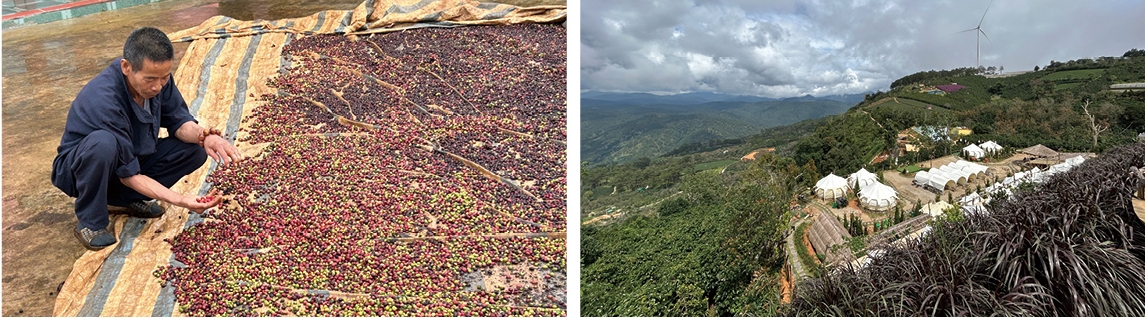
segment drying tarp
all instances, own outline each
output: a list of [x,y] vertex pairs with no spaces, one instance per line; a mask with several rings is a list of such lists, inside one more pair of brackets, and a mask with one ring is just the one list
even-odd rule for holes
[[249,21],[234,20],[228,17],[217,16],[207,20],[199,26],[170,34],[171,41],[186,42],[202,39],[237,37],[268,33],[313,34],[330,34],[334,33],[357,34],[382,33],[422,27],[446,27],[468,25],[501,25],[527,23],[552,23],[563,22],[567,16],[566,6],[539,6],[523,8],[511,5],[460,0],[367,0],[353,10],[333,10],[316,13],[308,17],[270,21],[261,20]]
[[[549,6],[525,8],[499,4],[488,4],[459,0],[392,1],[367,0],[354,10],[336,10],[320,12],[307,17],[272,21],[241,21],[221,16],[212,17],[196,27],[168,34],[172,41],[191,42],[172,78],[200,124],[221,129],[233,139],[239,130],[241,121],[264,103],[253,96],[275,93],[274,89],[267,86],[267,81],[287,66],[281,51],[292,39],[310,34],[355,33],[379,33],[411,28],[467,25],[563,22],[568,13],[564,6]],[[168,212],[158,219],[144,220],[117,215],[110,218],[119,243],[103,250],[87,252],[76,261],[56,300],[53,316],[176,316],[174,287],[162,287],[152,273],[163,265],[181,266],[174,258],[166,239],[173,238],[185,228],[203,221],[198,215],[164,203]],[[209,160],[203,167],[180,181],[172,189],[179,193],[204,195],[210,186],[203,182],[216,165]],[[260,152],[263,146],[236,142],[236,146],[249,156]]]

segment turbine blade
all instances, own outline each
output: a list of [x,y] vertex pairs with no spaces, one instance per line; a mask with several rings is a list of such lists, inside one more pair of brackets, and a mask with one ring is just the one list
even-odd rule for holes
[[979,32],[988,39],[988,41],[992,42],[988,36],[984,31],[985,30],[979,29],[978,30]]
[[992,4],[993,0],[991,0],[991,1],[988,5],[987,9],[984,12],[982,16],[978,25],[979,28],[984,20],[984,18],[989,9]]
[[963,33],[971,31],[978,30],[978,28],[972,28],[965,30],[954,33],[953,34]]

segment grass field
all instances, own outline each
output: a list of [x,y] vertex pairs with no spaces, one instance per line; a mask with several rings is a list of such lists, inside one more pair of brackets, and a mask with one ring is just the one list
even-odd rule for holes
[[1070,89],[1081,85],[1085,83],[1077,82],[1073,82],[1075,83],[1064,83],[1055,85],[1055,90],[1061,90]]
[[923,169],[922,168],[916,165],[913,165],[903,168],[903,170],[898,170],[901,171],[906,170],[906,173],[914,173],[919,171]]
[[701,171],[713,169],[721,169],[737,161],[733,160],[722,160],[720,161],[708,162],[695,165],[693,168],[694,171]]
[[898,112],[912,112],[925,111],[928,106],[932,106],[931,111],[950,111],[949,109],[939,106],[932,105],[921,101],[903,97],[897,97],[899,98],[890,99],[882,103],[877,104],[871,107],[872,109],[877,108],[881,108]]
[[1054,82],[1063,81],[1071,81],[1088,80],[1100,76],[1106,69],[1087,69],[1085,70],[1076,70],[1057,72],[1052,73],[1041,78],[1044,81]]
[[591,199],[594,199],[603,196],[611,194],[613,189],[611,186],[601,186],[593,189],[592,190],[593,193]]

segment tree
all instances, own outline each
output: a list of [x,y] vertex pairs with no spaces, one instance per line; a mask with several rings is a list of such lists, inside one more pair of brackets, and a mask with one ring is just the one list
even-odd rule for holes
[[1110,126],[1108,122],[1106,121],[1097,122],[1094,115],[1089,111],[1090,100],[1086,100],[1082,107],[1086,116],[1088,117],[1092,134],[1092,148],[1096,150],[1099,135],[1104,132],[1108,130]]
[[649,166],[651,162],[651,159],[647,157],[642,157],[637,159],[633,162],[633,166],[638,169],[643,169]]
[[802,166],[803,180],[806,182],[803,182],[805,186],[811,186],[820,179],[821,176],[815,164],[814,159],[810,159]]

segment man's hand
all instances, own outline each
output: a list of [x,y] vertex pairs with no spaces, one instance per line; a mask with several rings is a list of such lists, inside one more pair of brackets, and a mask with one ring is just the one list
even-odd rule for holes
[[210,208],[217,206],[222,201],[222,197],[218,195],[218,190],[213,190],[206,196],[201,198],[211,198],[211,200],[200,200],[200,197],[190,196],[183,196],[178,205],[196,213],[201,213]]
[[208,155],[220,164],[232,163],[246,158],[239,151],[239,150],[222,137],[217,135],[208,135],[203,142],[203,145]]

